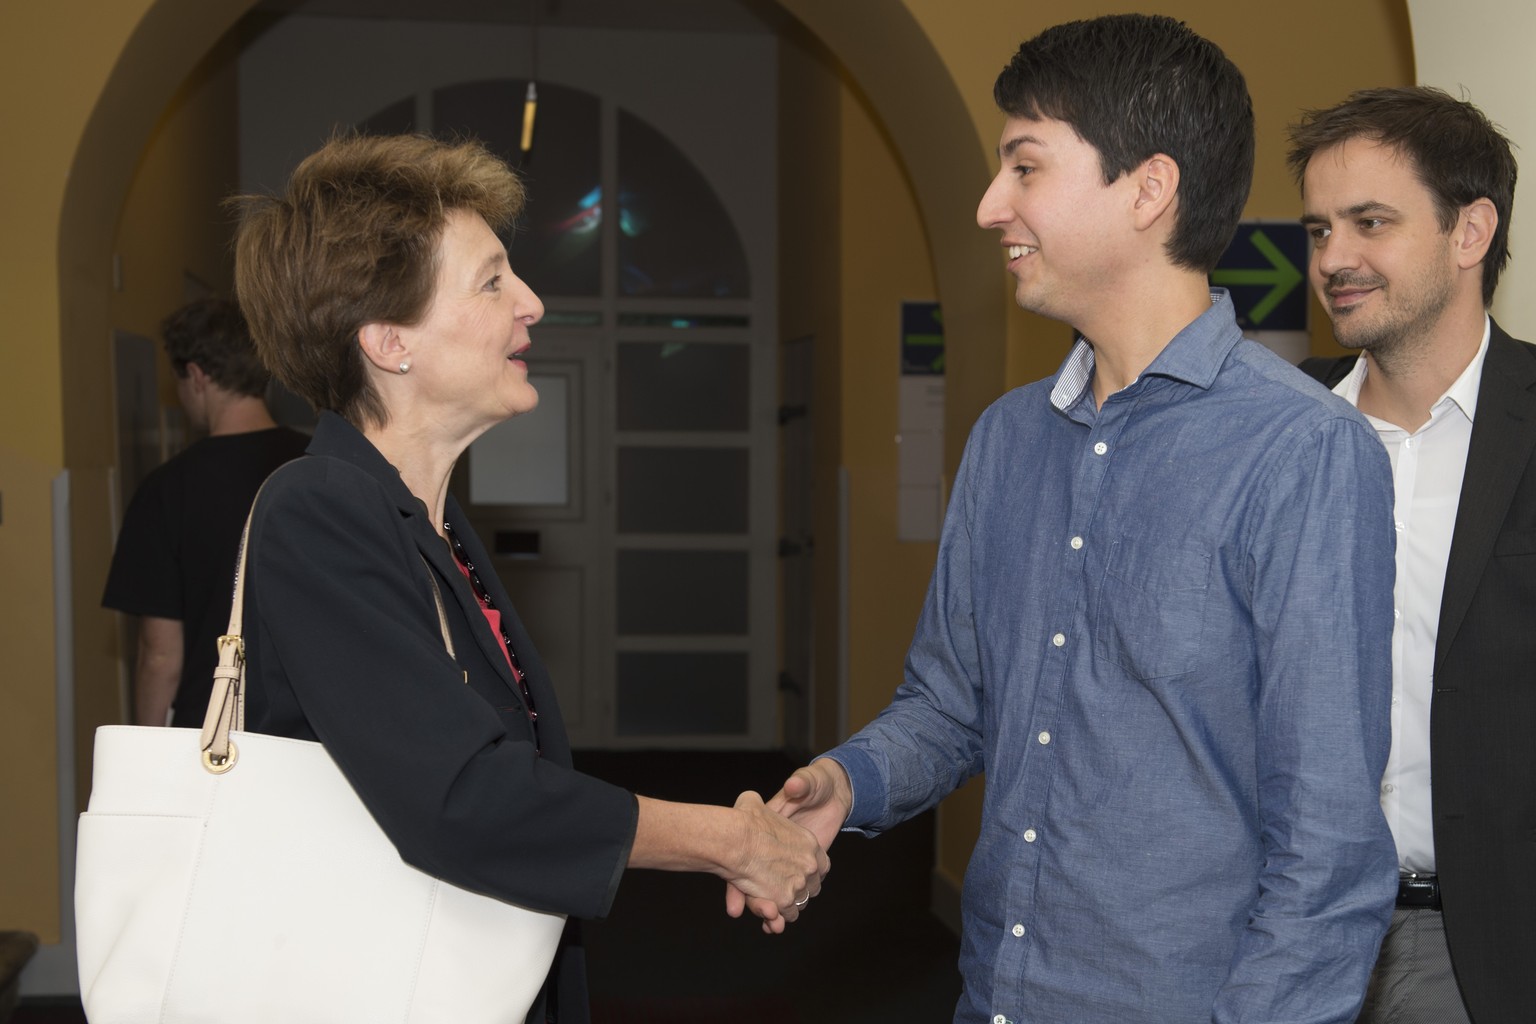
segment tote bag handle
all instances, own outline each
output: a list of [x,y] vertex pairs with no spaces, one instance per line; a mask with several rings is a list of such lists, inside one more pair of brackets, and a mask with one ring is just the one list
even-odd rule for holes
[[[265,487],[264,482],[253,501],[242,531],[234,580],[230,617],[226,633],[218,638],[219,661],[214,670],[213,687],[200,738],[201,759],[205,769],[214,774],[222,774],[230,770],[238,759],[238,749],[230,738],[231,731],[243,731],[245,712],[245,647],[243,637],[243,601],[250,531],[256,503]],[[429,563],[421,556],[432,588],[442,640],[451,659],[456,657],[441,591]]]

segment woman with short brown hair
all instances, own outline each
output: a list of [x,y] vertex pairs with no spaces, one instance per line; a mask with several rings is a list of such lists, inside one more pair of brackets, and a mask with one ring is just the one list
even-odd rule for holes
[[[750,894],[768,930],[778,931],[818,889],[828,862],[808,832],[772,814],[749,792],[730,809],[650,800],[575,772],[551,680],[447,484],[454,463],[476,436],[539,402],[523,361],[543,305],[511,269],[496,232],[518,215],[524,192],[514,172],[478,145],[411,137],[337,138],[299,165],[282,197],[243,198],[236,271],[238,294],[263,359],[283,383],[323,411],[308,456],[273,476],[256,506],[246,596],[249,729],[322,742],[407,863],[456,885],[539,910],[592,918],[606,914],[625,866],[711,872]],[[584,969],[570,931],[529,1020],[586,1020]],[[434,608],[433,582],[443,595],[456,657],[445,650]]]

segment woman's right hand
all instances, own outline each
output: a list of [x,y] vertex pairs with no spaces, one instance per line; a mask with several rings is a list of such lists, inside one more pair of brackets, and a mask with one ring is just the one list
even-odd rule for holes
[[745,906],[763,920],[765,932],[781,933],[787,923],[795,920],[807,900],[820,890],[821,881],[829,869],[829,860],[812,833],[768,808],[756,793],[744,792],[732,807],[679,803],[638,796],[638,822],[628,864],[633,868],[709,872],[728,881],[727,892],[738,894],[726,904],[731,916],[740,916]]
[[[768,808],[756,792],[746,791],[737,798],[733,811],[743,816],[746,838],[740,849],[737,863],[727,865],[722,875],[729,884],[750,899],[748,906],[763,919],[765,931],[781,933],[787,923],[795,921],[807,902],[820,892],[822,880],[830,869],[829,858],[811,832]],[[728,901],[727,910],[735,917],[743,910],[738,901]]]

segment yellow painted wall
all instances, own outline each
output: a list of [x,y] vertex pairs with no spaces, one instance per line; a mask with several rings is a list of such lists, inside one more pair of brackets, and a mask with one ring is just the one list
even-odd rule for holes
[[[203,145],[233,130],[233,82],[205,83],[177,99],[177,87],[245,6],[245,0],[94,0],[84,5],[0,4],[0,304],[8,311],[0,378],[0,777],[7,842],[0,843],[0,928],[27,928],[56,943],[61,938],[50,481],[68,466],[78,800],[88,790],[90,738],[96,725],[119,719],[114,619],[97,607],[111,543],[110,469],[116,460],[112,422],[110,332],[115,325],[150,333],[166,306],[181,301],[181,267],[218,279],[227,275],[209,242],[213,234],[190,211],[211,191]],[[120,223],[132,231],[123,239],[125,292],[113,293],[112,256]],[[224,91],[223,109],[198,90]],[[131,192],[136,165],[152,170]],[[190,169],[178,178],[163,177],[174,164]]]
[[1510,235],[1511,261],[1501,276],[1492,311],[1503,329],[1522,339],[1536,339],[1536,260],[1529,256],[1536,247],[1536,169],[1531,162],[1536,150],[1536,67],[1530,58],[1531,40],[1536,37],[1536,7],[1527,0],[1482,0],[1475,15],[1463,4],[1451,4],[1441,0],[1408,0],[1415,43],[1416,68],[1419,83],[1438,87],[1476,103],[1516,144],[1515,154],[1526,166],[1517,186]]
[[10,317],[5,344],[7,372],[0,375],[0,442],[54,466],[64,463],[58,323],[57,238],[65,188],[80,135],[126,38],[151,0],[94,3],[87,20],[74,7],[33,3],[0,4],[0,122],[7,142],[0,150],[0,220],[8,240],[0,249],[0,298]]
[[842,451],[849,484],[849,670],[848,725],[854,731],[870,721],[888,702],[901,677],[905,653],[935,559],[937,543],[897,541],[898,392],[901,301],[931,301],[939,297],[913,193],[883,133],[858,95],[845,87],[842,96],[842,133],[840,156],[842,245],[841,375],[843,383]]
[[7,444],[0,447],[0,588],[0,738],[0,818],[5,838],[0,844],[0,929],[25,928],[57,940],[59,926],[58,814],[54,787],[45,783],[57,778],[53,582],[51,545],[52,482],[59,472],[58,466],[34,458]]
[[[232,39],[225,39],[199,63],[160,118],[138,164],[116,233],[113,249],[121,271],[122,287],[112,297],[111,312],[113,327],[151,337],[159,347],[159,325],[164,316],[185,302],[184,277],[189,273],[217,294],[229,295],[232,290],[232,220],[220,203],[238,187],[238,98],[236,76],[237,47]],[[161,351],[162,401],[174,403],[174,379]]]
[[[811,428],[813,435],[811,478],[811,535],[817,546],[811,563],[812,623],[835,623],[838,616],[837,507],[838,477],[841,464],[842,370],[840,355],[840,179],[838,171],[842,87],[835,62],[829,60],[816,39],[796,25],[785,25],[779,49],[779,110],[795,112],[779,125],[779,327],[781,341],[812,338]],[[810,686],[810,735],[794,739],[815,753],[837,743],[839,651],[833,629],[823,642],[813,642]],[[779,629],[794,628],[781,620]]]
[[0,656],[5,664],[0,732],[0,779],[4,779],[6,834],[23,839],[0,843],[0,928],[27,927],[52,942],[59,938],[54,633],[50,481],[64,468],[64,381],[61,369],[58,235],[66,185],[81,134],[126,38],[148,4],[148,0],[96,4],[87,21],[69,6],[14,3],[0,6],[0,132],[8,141],[0,150],[0,219],[5,238],[0,247],[0,304],[9,319],[3,344],[5,371],[0,374],[0,581]]

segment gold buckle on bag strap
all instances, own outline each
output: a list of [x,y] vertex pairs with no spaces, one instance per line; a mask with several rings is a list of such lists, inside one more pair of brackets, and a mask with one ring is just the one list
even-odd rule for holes
[[238,759],[238,748],[234,741],[230,740],[227,745],[228,749],[227,753],[223,758],[216,757],[211,749],[202,751],[202,760],[204,768],[212,774],[219,775],[226,773],[233,767]]

